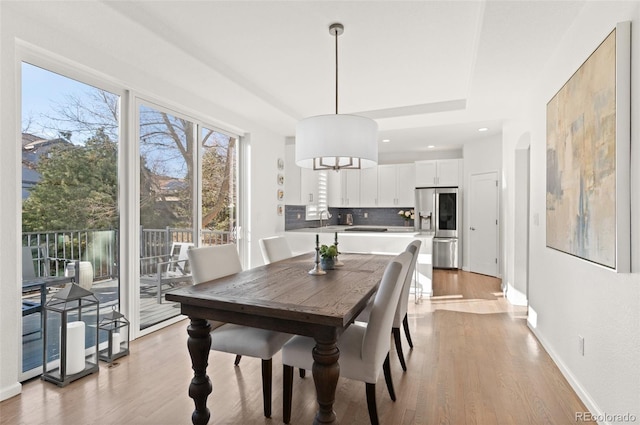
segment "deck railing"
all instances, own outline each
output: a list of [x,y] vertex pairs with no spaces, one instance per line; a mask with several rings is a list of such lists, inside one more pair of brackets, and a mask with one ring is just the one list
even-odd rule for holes
[[[110,279],[118,276],[118,257],[119,235],[118,231],[114,229],[104,230],[69,230],[45,232],[26,232],[22,234],[22,246],[37,246],[43,248],[33,251],[38,253],[38,258],[33,259],[36,263],[36,270],[39,275],[62,276],[67,264],[77,261],[88,261],[92,263],[94,272],[94,280]],[[174,242],[193,242],[193,230],[186,228],[175,228],[167,227],[163,229],[146,229],[140,228],[140,258],[168,256]],[[234,232],[224,231],[203,230],[201,234],[201,245],[217,245],[235,242]],[[146,269],[143,273],[154,272]]]

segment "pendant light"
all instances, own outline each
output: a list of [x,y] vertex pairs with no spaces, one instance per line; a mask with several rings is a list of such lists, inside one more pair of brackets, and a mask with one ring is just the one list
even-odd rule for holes
[[302,120],[296,125],[295,156],[296,164],[301,167],[322,170],[359,169],[375,166],[377,162],[378,151],[377,138],[378,127],[376,122],[368,118],[354,115],[338,114],[338,38],[344,31],[343,24],[335,23],[329,26],[329,33],[335,37],[335,92],[335,114],[309,117]]

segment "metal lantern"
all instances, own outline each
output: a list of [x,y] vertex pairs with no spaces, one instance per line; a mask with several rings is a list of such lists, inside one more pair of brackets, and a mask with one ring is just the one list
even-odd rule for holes
[[92,292],[82,288],[76,284],[70,283],[65,288],[54,294],[44,307],[43,374],[42,379],[56,384],[62,387],[75,380],[99,370],[98,361],[98,323],[99,301]]
[[129,354],[129,322],[123,314],[114,309],[102,317],[99,323],[99,330],[101,339],[103,342],[100,346],[99,359],[111,363],[116,359]]

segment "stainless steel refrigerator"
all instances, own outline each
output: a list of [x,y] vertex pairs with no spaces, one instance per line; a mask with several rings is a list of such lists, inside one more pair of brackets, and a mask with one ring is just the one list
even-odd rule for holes
[[460,210],[458,188],[454,187],[441,188],[416,188],[416,217],[415,224],[416,230],[433,235],[432,266],[436,268],[459,269],[460,253],[459,212]]

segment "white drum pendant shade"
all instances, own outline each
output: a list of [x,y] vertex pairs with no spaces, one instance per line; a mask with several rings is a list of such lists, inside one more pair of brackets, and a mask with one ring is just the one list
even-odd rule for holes
[[318,169],[365,168],[375,166],[377,162],[378,154],[377,134],[378,126],[376,122],[368,118],[354,115],[336,114],[309,117],[302,120],[296,125],[295,158],[296,163],[299,167]]

